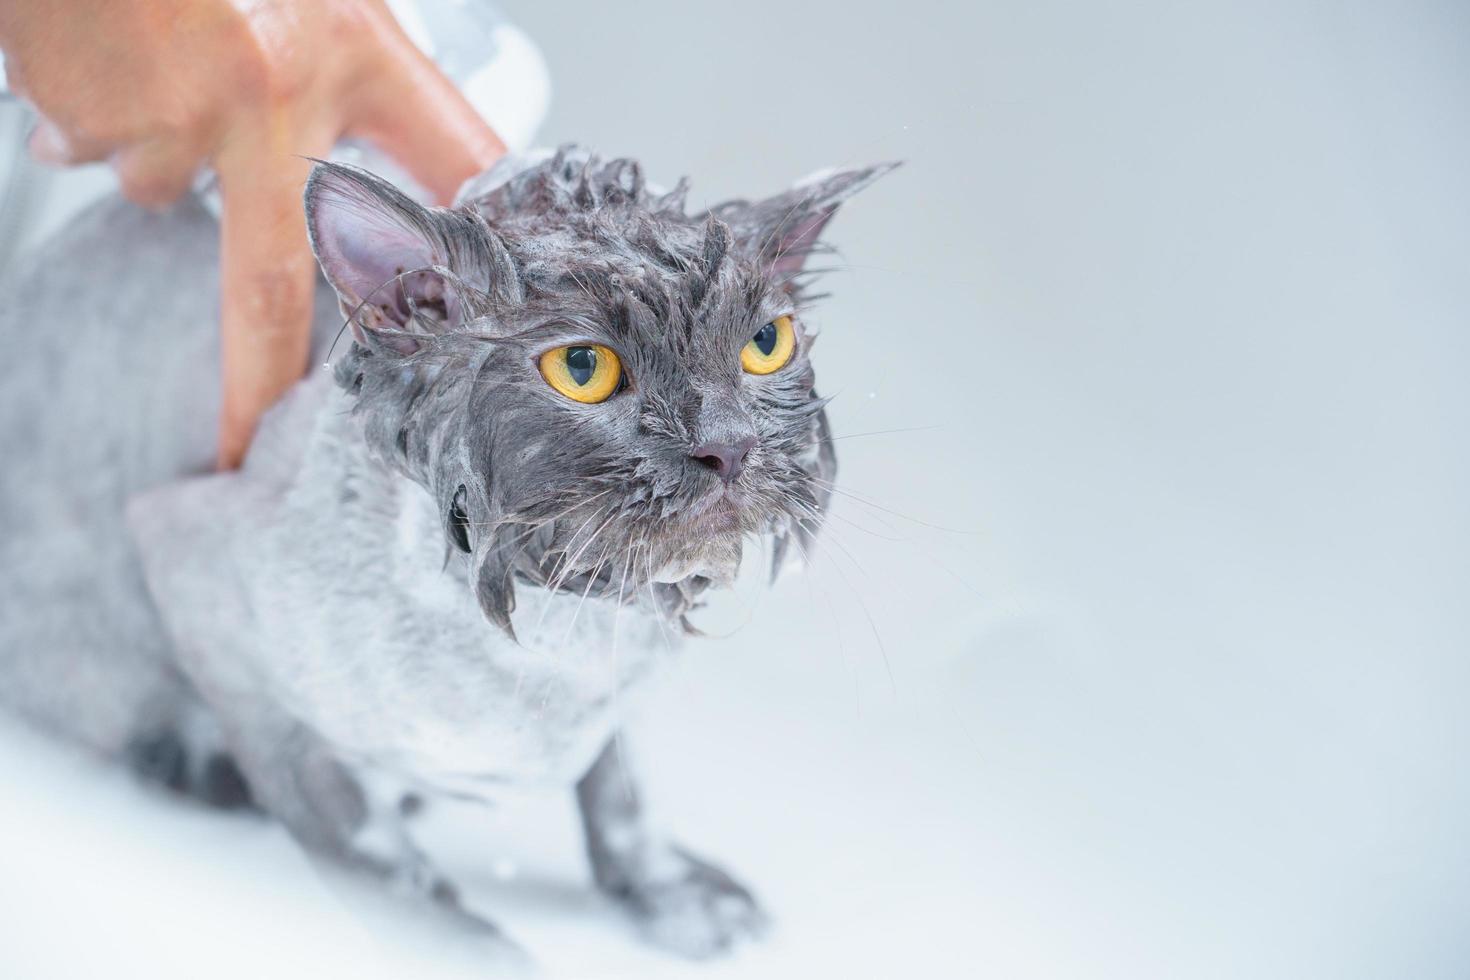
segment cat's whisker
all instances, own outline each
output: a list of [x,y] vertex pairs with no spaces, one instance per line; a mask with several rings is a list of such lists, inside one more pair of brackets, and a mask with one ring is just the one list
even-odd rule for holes
[[[557,563],[547,577],[546,596],[539,613],[535,629],[535,635],[539,638],[547,613],[557,597],[559,588],[553,587],[552,583],[561,569],[562,564],[568,559],[569,552],[564,550]],[[581,525],[568,541],[566,547],[570,548],[576,541],[578,537],[590,524],[604,513],[605,508],[600,508],[593,511],[586,521]],[[587,541],[589,545],[596,532]]]
[[520,531],[520,538],[505,542],[498,541],[491,545],[486,557],[507,548],[515,546],[518,540],[521,546],[513,556],[507,566],[512,568],[514,563],[518,558],[520,553],[528,546],[530,540],[538,529],[536,526],[530,526]]
[[868,515],[884,527],[894,532],[895,536],[882,535],[832,510],[821,513],[817,512],[787,490],[783,494],[783,499],[789,504],[795,505],[794,509],[804,510],[809,518],[823,525],[825,535],[838,545],[837,530],[825,521],[836,518],[856,529],[881,540],[898,543],[914,550],[917,557],[942,572],[975,598],[983,600],[987,598],[977,587],[939,558],[932,549],[913,537],[903,535],[882,518],[872,515]]
[[[547,588],[548,595],[547,601],[541,608],[541,616],[537,617],[537,627],[541,626],[541,620],[545,618],[545,614],[551,603],[551,597],[556,596],[557,589],[551,588],[551,578],[556,571],[566,556],[566,551],[563,550],[559,557],[556,566],[553,566],[553,572],[544,574],[544,582],[541,583]],[[555,516],[540,523],[533,530],[540,530],[544,527],[549,525],[579,507],[586,505],[607,493],[610,489],[599,494],[595,494],[578,504],[574,504],[570,507]],[[598,507],[589,514],[588,518],[576,531],[566,543],[566,547],[569,548],[576,542],[576,538],[581,534],[585,527],[603,513],[606,508]],[[510,560],[510,567],[514,568],[520,559],[520,555],[525,554],[526,548],[531,547],[531,539],[528,539]],[[537,574],[542,574],[541,564],[544,559],[544,555],[537,560]],[[588,544],[591,544],[591,538],[588,538]],[[534,539],[534,534],[531,538]]]
[[[466,526],[493,529],[508,524],[521,523],[538,516],[528,508],[506,515],[494,521],[465,521]],[[543,526],[610,493],[617,488],[609,487],[597,493],[579,499],[553,516],[539,520],[539,526]]]
[[504,543],[498,542],[491,546],[492,552],[515,546],[518,539],[520,545],[505,564],[510,574],[514,575],[514,570],[521,557],[525,554],[539,531],[553,522],[557,518],[553,517],[542,521],[526,525],[520,533],[520,538]]
[[[897,694],[896,682],[887,650],[867,602],[863,598],[861,593],[842,570],[837,562],[833,561],[828,563],[848,588],[862,611],[881,656],[889,682],[891,695],[896,698]],[[868,574],[843,547],[844,554],[864,575]],[[814,546],[820,544],[814,535],[811,539]],[[831,538],[833,545],[838,543]]]
[[890,509],[865,498],[852,491],[820,478],[813,476],[812,481],[830,492],[842,495],[859,503],[915,524],[944,532],[967,535],[978,535],[984,533],[977,530],[966,530],[939,525],[924,521]]
[[907,544],[917,544],[909,538],[883,535],[873,531],[833,511],[820,512],[800,501],[792,501],[807,513],[805,518],[821,525],[823,536],[840,549],[852,564],[867,577],[867,570],[851,551],[838,534],[838,529],[827,522],[832,518],[836,518],[855,529],[878,539],[891,542]]
[[838,548],[853,566],[866,577],[870,576],[867,570],[857,559],[838,536],[837,529],[828,525],[823,525],[823,536],[827,542]]
[[[621,698],[622,684],[618,674],[618,652],[619,628],[623,606],[624,588],[626,584],[628,570],[635,554],[635,549],[630,548],[625,562],[613,619],[610,665],[613,716],[621,721]],[[630,799],[632,798],[631,789],[625,782],[625,791]]]
[[588,575],[587,582],[577,606],[574,611],[563,638],[563,646],[567,643],[573,632],[578,618],[594,585],[598,582],[602,569],[611,558],[604,556],[596,564]]
[[[539,531],[554,523],[558,517],[554,516],[544,520],[526,525],[520,533],[520,545],[506,564],[513,571],[519,562],[520,558],[527,552]],[[513,540],[510,545],[498,544],[494,546],[496,551],[515,544]]]
[[837,641],[839,655],[847,667],[852,681],[855,705],[858,716],[862,716],[861,686],[855,662],[845,644],[841,617],[838,616],[835,603],[830,590],[824,584],[816,582],[815,565],[812,557],[802,543],[800,537],[793,535],[792,541],[809,573],[801,576],[807,580],[809,595],[817,587],[821,588],[823,599],[833,624],[833,633]]
[[871,509],[857,511],[864,519],[872,521],[885,531],[892,535],[894,540],[912,540],[908,532],[896,525],[880,512]]
[[627,574],[635,553],[635,549],[630,548],[626,557],[619,585],[618,595],[614,610],[611,643],[611,669],[614,680],[613,686],[615,703],[614,710],[615,715],[617,711],[616,703],[617,693],[621,685],[617,681],[619,627],[622,613],[625,589],[627,582]]
[[[548,584],[548,589],[554,593],[561,590],[567,578],[574,573],[582,556],[597,538],[602,533],[608,528],[620,512],[615,508],[610,510],[607,518],[588,538],[582,546],[565,565],[561,575],[553,582]],[[592,574],[589,579],[588,587],[596,580],[596,575]]]
[[932,549],[915,537],[902,535],[886,521],[879,517],[870,514],[869,517],[888,529],[894,531],[896,536],[881,535],[833,511],[828,511],[827,517],[835,517],[858,530],[883,540],[898,543],[914,550],[918,557],[944,573],[970,594],[982,600],[988,598],[977,587],[939,558]]
[[652,546],[645,534],[646,545],[644,555],[647,584],[654,615],[658,622],[666,653],[672,659],[673,653],[672,643],[670,639],[665,616],[658,600],[651,561],[652,557]]
[[847,439],[862,438],[881,435],[911,433],[936,430],[944,427],[942,424],[896,428],[845,434],[824,439],[813,440],[813,444],[826,444]]
[[[595,508],[588,517],[571,536],[562,548],[558,557],[551,570],[544,575],[548,589],[554,593],[555,589],[550,589],[550,583],[556,576],[569,556],[569,549],[575,544],[582,531],[608,509],[606,508]],[[611,490],[606,490],[576,506],[582,506],[606,494]],[[563,512],[562,516],[570,511],[573,507]],[[538,560],[538,570],[542,562]]]

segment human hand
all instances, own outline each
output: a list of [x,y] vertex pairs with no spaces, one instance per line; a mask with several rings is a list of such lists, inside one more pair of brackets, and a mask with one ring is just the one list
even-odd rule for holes
[[187,192],[198,169],[210,165],[218,176],[223,204],[221,223],[221,323],[224,378],[218,463],[225,468],[239,465],[261,414],[304,373],[309,350],[315,267],[307,239],[300,195],[313,157],[324,157],[344,134],[369,139],[395,158],[441,201],[448,201],[463,180],[484,169],[505,152],[500,140],[434,65],[406,37],[381,0],[17,0],[0,4],[0,43],[11,88],[36,106],[43,117],[29,144],[35,157],[61,165],[108,159],[120,175],[124,195],[141,204],[161,207]]

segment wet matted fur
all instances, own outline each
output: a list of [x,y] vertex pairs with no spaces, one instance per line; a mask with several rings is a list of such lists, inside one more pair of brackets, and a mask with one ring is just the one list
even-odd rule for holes
[[[317,853],[406,884],[469,919],[402,829],[403,801],[439,791],[491,799],[524,784],[576,785],[598,883],[636,913],[654,937],[690,955],[710,954],[760,922],[753,900],[735,881],[649,831],[613,741],[626,697],[650,674],[702,591],[732,578],[746,540],[769,537],[777,564],[819,528],[835,464],[811,359],[806,261],[836,207],[888,167],[828,173],[772,198],[687,214],[683,189],[650,191],[637,163],[565,148],[553,155],[506,161],[467,185],[454,209],[426,209],[369,173],[322,163],[307,186],[308,229],[328,283],[317,299],[316,350],[324,357],[347,320],[331,371],[315,371],[268,415],[240,473],[209,474],[218,409],[217,228],[197,202],[154,216],[112,200],[79,217],[12,279],[0,325],[10,356],[0,361],[0,700],[41,724],[133,761],[166,783],[222,804],[254,799]],[[622,359],[627,385],[601,404],[575,403],[548,386],[535,365],[544,350],[577,343],[606,345]],[[791,315],[798,339],[792,362],[769,376],[742,372],[739,351],[763,325]],[[698,446],[750,446],[740,473],[727,481],[699,460]]]

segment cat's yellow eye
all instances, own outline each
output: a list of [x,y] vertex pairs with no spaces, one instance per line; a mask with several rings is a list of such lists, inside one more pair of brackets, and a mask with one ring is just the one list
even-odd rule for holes
[[588,344],[560,347],[542,354],[538,361],[539,371],[550,386],[564,396],[581,403],[591,404],[603,402],[618,390],[623,377],[620,359],[610,348],[601,345]]
[[795,332],[790,316],[782,315],[761,327],[741,351],[741,363],[744,371],[758,375],[765,375],[777,371],[789,362],[795,350]]

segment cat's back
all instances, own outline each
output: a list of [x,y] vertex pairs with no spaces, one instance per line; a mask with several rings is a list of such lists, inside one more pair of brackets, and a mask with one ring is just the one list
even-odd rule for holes
[[[144,490],[213,468],[220,398],[218,222],[193,196],[164,211],[150,212],[115,197],[100,201],[79,215],[6,276],[0,310],[0,507],[0,701],[41,723],[111,752],[136,735],[140,725],[164,719],[182,697],[167,645],[123,517],[127,500]],[[322,297],[317,313],[318,336],[329,332],[335,306]]]
[[169,665],[169,652],[144,587],[122,518],[124,501],[137,490],[210,465],[218,403],[217,232],[212,216],[194,199],[156,214],[110,198],[79,215],[7,276],[0,314],[0,470],[0,701],[37,723],[111,752],[147,737],[150,724],[166,724],[187,696]]
[[[184,475],[209,471],[214,465],[220,402],[219,275],[218,222],[198,198],[190,195],[166,210],[149,212],[114,195],[85,210],[16,268],[3,286],[6,299],[0,310],[0,409],[0,527],[33,522],[56,509],[106,503],[109,513],[138,491]],[[314,345],[332,333],[337,307],[324,288],[318,288]]]
[[112,197],[84,211],[14,270],[5,286],[6,303],[0,307],[0,342],[9,353],[0,362],[0,460],[0,522],[14,528],[20,508],[31,525],[56,505],[71,508],[85,500],[115,502],[141,486],[210,465],[219,403],[217,322],[218,260],[217,226],[211,214],[193,197],[163,212],[150,212]]

